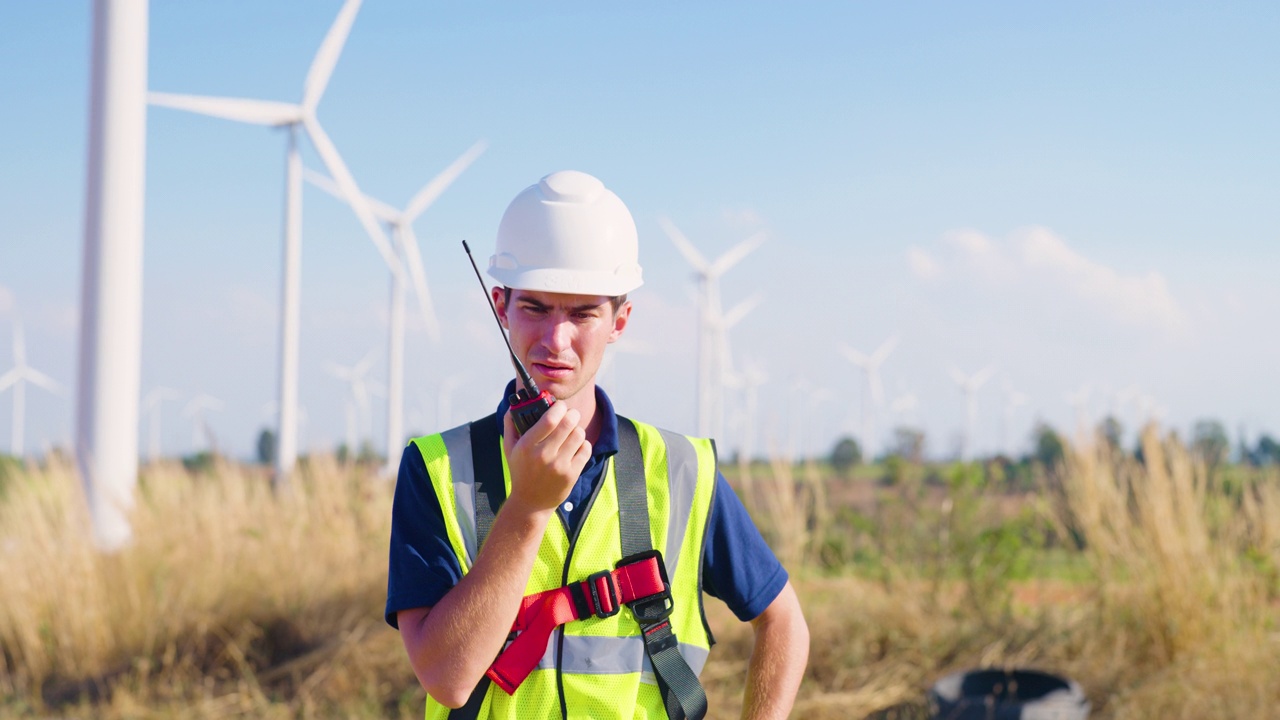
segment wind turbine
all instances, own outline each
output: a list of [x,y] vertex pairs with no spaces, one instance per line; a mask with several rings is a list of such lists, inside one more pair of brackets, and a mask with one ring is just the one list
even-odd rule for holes
[[221,411],[225,405],[221,400],[207,394],[201,393],[193,397],[184,407],[181,413],[183,417],[190,418],[192,423],[192,451],[197,452],[200,447],[200,438],[203,433],[208,449],[216,451],[216,440],[205,418],[205,412],[210,411]]
[[[486,149],[486,143],[480,141],[473,145],[442,172],[420,189],[403,210],[397,210],[386,204],[366,196],[365,200],[377,218],[387,225],[398,251],[394,264],[390,265],[390,307],[389,311],[387,461],[384,471],[389,475],[396,471],[398,460],[396,451],[404,440],[404,405],[405,286],[402,279],[408,270],[429,337],[437,343],[439,339],[439,325],[432,303],[417,239],[412,227],[414,222]],[[328,177],[307,169],[305,176],[308,181],[341,200],[346,200],[342,190]]]
[[297,457],[298,355],[300,309],[301,209],[301,163],[297,144],[300,129],[309,137],[312,145],[388,266],[396,269],[395,253],[346,165],[316,117],[316,109],[334,69],[362,1],[347,0],[324,38],[305,79],[301,103],[296,104],[252,99],[200,96],[153,92],[147,94],[150,104],[246,123],[287,129],[285,218],[281,316],[280,384],[279,399],[280,410],[277,455],[273,483],[277,489],[286,489]]
[[735,370],[729,332],[735,326],[752,310],[760,303],[761,295],[756,293],[736,305],[721,316],[718,326],[719,345],[717,355],[718,377],[719,381],[714,398],[716,411],[711,437],[721,439],[724,433],[725,410],[726,406],[725,389],[740,384],[737,381],[739,373]]
[[14,367],[0,377],[0,392],[13,387],[11,437],[10,454],[20,458],[24,456],[25,392],[25,385],[29,382],[56,395],[63,395],[62,387],[48,376],[29,366],[26,361],[25,338],[20,320],[15,319],[12,326]]
[[1010,381],[1006,380],[1003,384],[1004,398],[1004,403],[1002,415],[1002,444],[1004,452],[1011,458],[1015,454],[1011,433],[1013,415],[1017,408],[1027,404],[1029,399],[1027,395],[1015,389]]
[[346,437],[348,457],[353,457],[359,452],[358,443],[359,426],[365,424],[363,420],[370,415],[370,386],[366,378],[376,356],[376,349],[372,349],[355,365],[345,366],[332,362],[326,363],[325,368],[329,374],[348,383],[351,394],[346,406]]
[[756,417],[758,410],[758,390],[768,379],[761,365],[753,361],[746,361],[741,371],[728,374],[725,380],[726,387],[742,391],[743,411],[739,416],[742,434],[739,447],[739,456],[743,462],[749,464],[753,458],[755,453]]
[[961,449],[961,461],[969,460],[972,449],[976,423],[976,393],[991,377],[995,368],[991,366],[986,367],[972,375],[968,375],[954,366],[950,368],[950,376],[960,387],[965,397],[966,405],[966,424]]
[[1088,404],[1092,389],[1089,384],[1082,384],[1076,391],[1064,394],[1064,401],[1073,409],[1076,427],[1075,434],[1077,442],[1083,444],[1089,436]]
[[149,416],[148,461],[154,463],[159,459],[161,451],[161,404],[166,401],[175,401],[181,398],[181,394],[176,390],[165,387],[153,387],[142,400],[143,413]]
[[680,253],[694,269],[699,288],[699,330],[697,344],[698,363],[697,398],[698,434],[704,437],[712,436],[722,393],[723,358],[719,358],[721,345],[719,334],[723,332],[722,322],[723,318],[719,292],[719,278],[729,269],[762,244],[766,235],[762,230],[731,248],[713,261],[708,261],[669,219],[660,216],[659,222]]
[[874,422],[875,409],[881,407],[884,402],[884,391],[879,372],[881,366],[896,347],[899,341],[899,336],[895,334],[882,343],[875,351],[867,355],[847,345],[841,345],[841,351],[852,364],[863,372],[867,388],[861,397],[863,426],[862,449],[869,462],[876,457],[876,430]]

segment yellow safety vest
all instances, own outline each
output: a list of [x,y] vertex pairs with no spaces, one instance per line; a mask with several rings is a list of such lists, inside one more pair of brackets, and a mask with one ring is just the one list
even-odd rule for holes
[[[590,617],[558,627],[537,666],[512,695],[490,685],[477,717],[521,720],[547,718],[667,718],[667,713],[647,656],[639,625],[628,608],[609,618]],[[679,651],[695,674],[700,673],[713,642],[702,605],[701,570],[705,535],[715,486],[716,462],[713,442],[670,432],[620,417],[618,423],[634,423],[643,461],[652,547],[663,553],[674,606],[669,621],[679,641]],[[612,569],[622,557],[615,463],[611,457],[573,538],[558,519],[549,521],[524,593],[529,595],[584,580],[594,572]],[[463,574],[468,573],[477,555],[476,477],[470,424],[413,440],[424,460],[441,508],[448,538]],[[451,710],[428,695],[425,718],[447,720]],[[492,451],[500,454],[506,491],[510,489],[509,473],[499,437]]]

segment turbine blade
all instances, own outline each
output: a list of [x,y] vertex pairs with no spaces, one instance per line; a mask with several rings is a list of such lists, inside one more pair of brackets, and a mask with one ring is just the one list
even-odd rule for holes
[[393,272],[402,273],[401,265],[384,232],[374,216],[364,195],[359,189],[353,177],[332,142],[323,129],[313,118],[308,117],[303,122],[314,147],[348,203],[353,209],[369,237],[382,256],[385,263]]
[[23,373],[25,379],[30,382],[56,395],[63,395],[64,391],[61,385],[45,374],[31,368],[27,367]]
[[657,220],[683,257],[701,273],[705,275],[710,271],[710,267],[705,259],[679,229],[665,216],[660,216]]
[[2,375],[0,375],[0,393],[16,383],[20,375],[18,368],[14,368]]
[[286,125],[300,121],[302,117],[302,111],[299,106],[281,102],[247,99],[150,92],[148,96],[148,102],[153,105],[186,111],[204,115],[246,123],[271,126]]
[[963,387],[968,385],[970,378],[965,373],[955,366],[951,366],[949,369],[949,374],[952,380]]
[[361,4],[361,0],[347,0],[325,37],[309,70],[304,86],[302,106],[312,110],[317,106],[335,67]]
[[323,368],[327,373],[339,379],[345,380],[349,380],[351,375],[351,369],[331,361],[324,362]]
[[[303,173],[305,180],[321,190],[345,203],[346,199],[338,185],[328,176],[309,168],[304,168]],[[385,203],[369,197],[365,196],[366,202],[377,219],[386,223],[396,223],[400,218],[400,213]]]
[[353,376],[361,378],[361,383],[363,377],[369,370],[377,355],[377,347],[371,349],[351,370]]
[[443,171],[424,186],[411,200],[404,210],[403,221],[406,224],[412,223],[424,211],[487,149],[487,143],[482,140],[474,144]]
[[895,334],[888,339],[878,348],[871,354],[871,361],[878,366],[889,356],[896,347],[899,341],[899,336]]
[[870,360],[867,356],[847,345],[842,344],[840,348],[842,353],[851,363],[860,368],[864,369],[870,364]]
[[751,296],[747,299],[739,303],[722,316],[721,320],[722,326],[726,330],[731,328],[739,322],[752,310],[758,305],[762,297],[759,292]]
[[710,273],[715,276],[721,275],[739,262],[763,243],[767,236],[766,232],[762,231],[752,236],[735,246],[715,260],[711,265]]
[[438,320],[434,309],[416,236],[413,231],[411,225],[406,224],[400,228],[404,254],[412,281],[415,295],[418,299],[428,335],[433,342],[438,342],[440,333]]
[[985,384],[991,378],[995,371],[995,366],[987,366],[974,375],[970,380],[973,386],[973,389],[976,390]]

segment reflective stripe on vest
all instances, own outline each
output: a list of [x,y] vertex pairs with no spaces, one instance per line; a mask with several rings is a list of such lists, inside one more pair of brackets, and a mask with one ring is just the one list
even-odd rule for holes
[[[571,716],[665,717],[665,712],[636,622],[627,609],[612,618],[574,621],[556,630],[529,678],[510,697],[495,687],[485,697],[479,716],[501,718],[555,718],[566,712]],[[701,608],[701,558],[715,481],[715,451],[711,443],[634,422],[641,444],[653,547],[662,549],[671,583],[675,608],[670,622],[678,637],[680,653],[696,674],[704,667],[712,641]],[[590,573],[610,568],[620,556],[614,464],[610,461],[588,504],[577,539],[570,538],[557,513],[548,524],[524,594],[531,594],[585,579]],[[478,554],[475,530],[476,482],[469,427],[464,425],[437,435],[414,439],[426,462],[452,547],[465,574]],[[446,718],[449,711],[428,696],[427,718]]]

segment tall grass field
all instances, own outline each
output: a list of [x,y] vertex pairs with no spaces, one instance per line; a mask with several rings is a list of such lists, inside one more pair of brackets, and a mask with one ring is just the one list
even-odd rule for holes
[[[1027,666],[1072,677],[1087,691],[1095,718],[1182,719],[1280,717],[1280,476],[1274,471],[1203,464],[1175,441],[1147,428],[1139,461],[1104,444],[1068,450],[1064,463],[1015,478],[1000,464],[862,466],[846,477],[821,464],[758,463],[725,469],[796,583],[812,633],[810,663],[793,715],[806,718],[923,718],[928,685],[953,669]],[[144,467],[133,517],[136,540],[120,553],[101,555],[92,547],[87,512],[73,466],[55,457],[39,465],[0,467],[0,717],[208,718],[421,717],[424,700],[395,631],[382,622],[392,485],[364,467],[311,457],[288,497],[273,495],[264,469],[227,462],[194,473],[175,463]],[[703,673],[715,718],[737,717],[752,631],[710,597],[707,610],[718,642]]]

